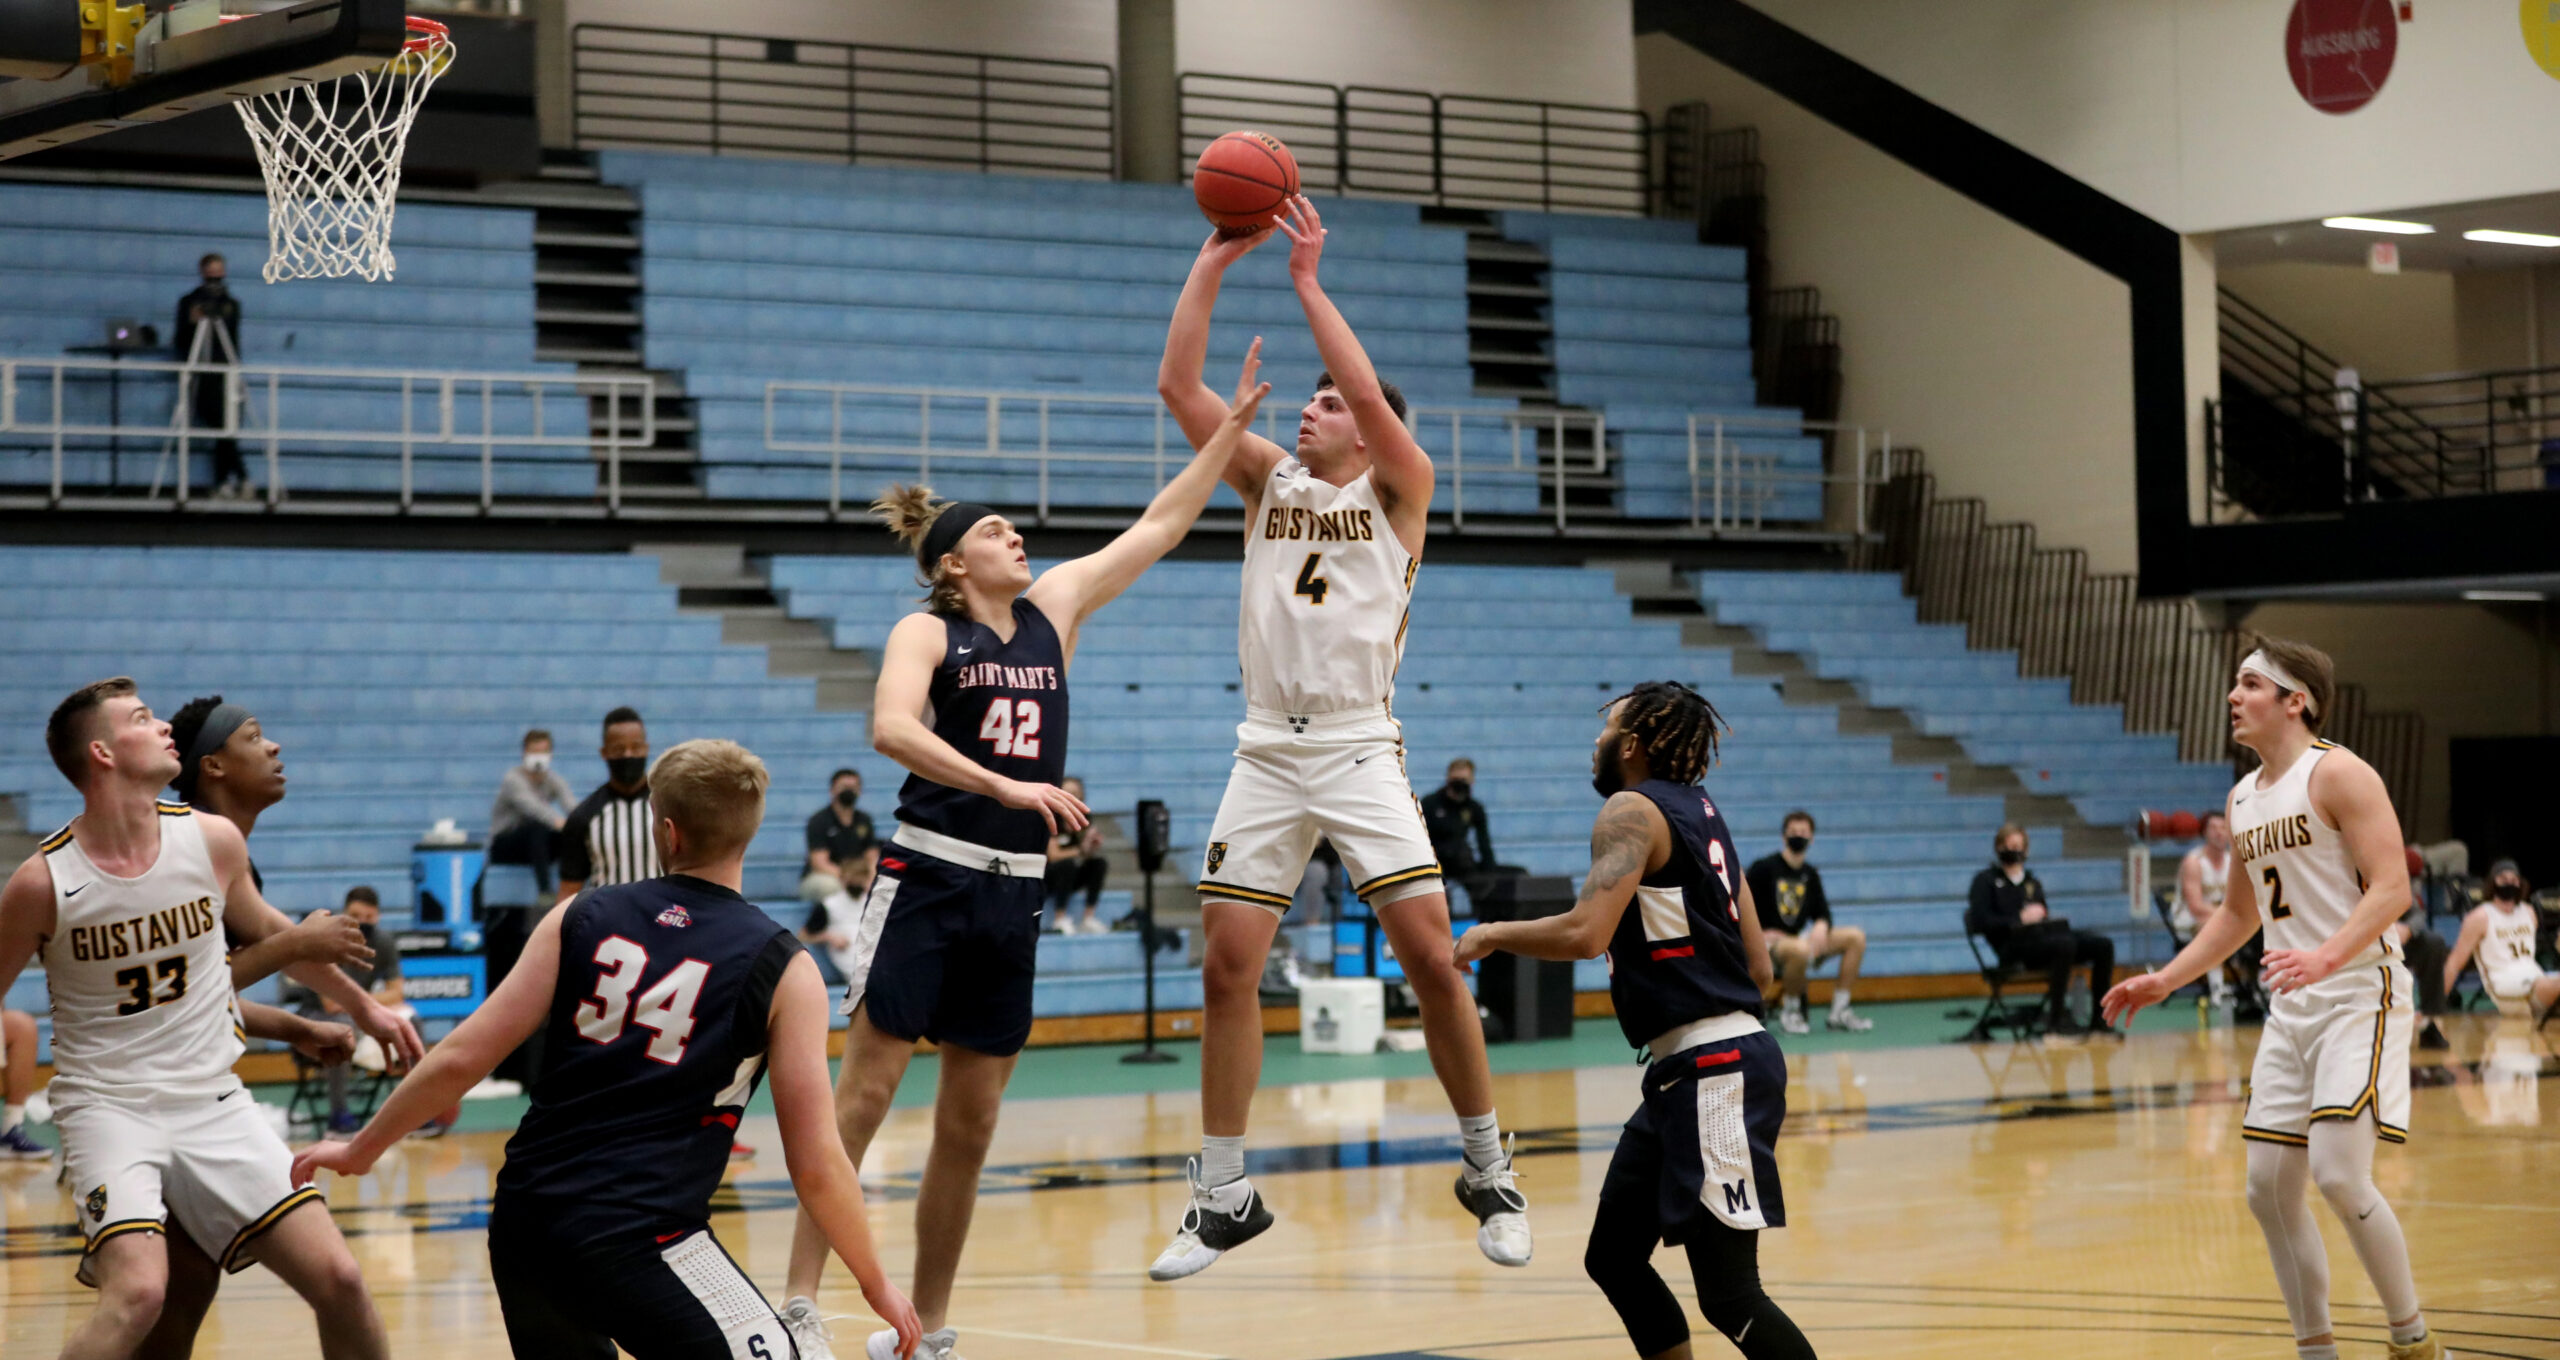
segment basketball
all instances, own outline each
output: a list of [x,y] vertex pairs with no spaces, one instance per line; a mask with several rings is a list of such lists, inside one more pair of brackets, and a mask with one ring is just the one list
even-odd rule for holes
[[1227,234],[1246,234],[1268,228],[1283,214],[1289,198],[1300,191],[1299,167],[1287,147],[1275,137],[1256,131],[1233,131],[1214,139],[1200,154],[1193,176],[1195,198],[1204,216]]

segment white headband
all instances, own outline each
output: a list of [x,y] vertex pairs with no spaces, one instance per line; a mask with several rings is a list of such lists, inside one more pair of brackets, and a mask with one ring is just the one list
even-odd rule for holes
[[2297,680],[2261,649],[2253,651],[2239,663],[2238,670],[2242,672],[2255,671],[2270,682],[2283,689],[2304,695],[2306,703],[2304,713],[2306,718],[2318,716],[2318,702],[2306,685]]

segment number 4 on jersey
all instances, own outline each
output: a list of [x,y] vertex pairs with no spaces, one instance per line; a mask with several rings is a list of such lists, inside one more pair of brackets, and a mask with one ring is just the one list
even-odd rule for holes
[[1322,606],[1331,588],[1329,580],[1319,574],[1322,552],[1311,552],[1306,559],[1293,587],[1293,593],[1307,598],[1315,605]]

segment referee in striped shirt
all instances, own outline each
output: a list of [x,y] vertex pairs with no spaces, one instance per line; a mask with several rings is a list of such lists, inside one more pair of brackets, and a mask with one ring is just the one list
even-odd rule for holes
[[650,747],[641,715],[628,706],[615,708],[603,717],[601,754],[609,777],[568,815],[560,833],[559,888],[556,903],[568,903],[586,885],[609,886],[661,876],[652,833],[653,817],[647,782]]

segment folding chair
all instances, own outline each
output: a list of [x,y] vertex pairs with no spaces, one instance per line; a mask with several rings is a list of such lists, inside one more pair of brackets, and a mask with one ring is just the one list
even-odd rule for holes
[[[286,1106],[289,1124],[324,1126],[329,1115],[327,1070],[297,1049],[288,1049],[294,1065],[295,1084]],[[369,1120],[392,1082],[388,1072],[353,1069],[350,1074],[347,1110],[358,1120]]]
[[1989,992],[1971,1029],[1954,1041],[1972,1043],[1990,1043],[1996,1030],[2007,1028],[2013,1042],[2035,1039],[2042,1033],[2041,1000],[2024,1004],[2007,998],[2004,993],[2007,984],[2024,979],[2042,980],[2042,973],[2024,966],[2002,962],[1977,933],[1968,927],[1964,935]]

